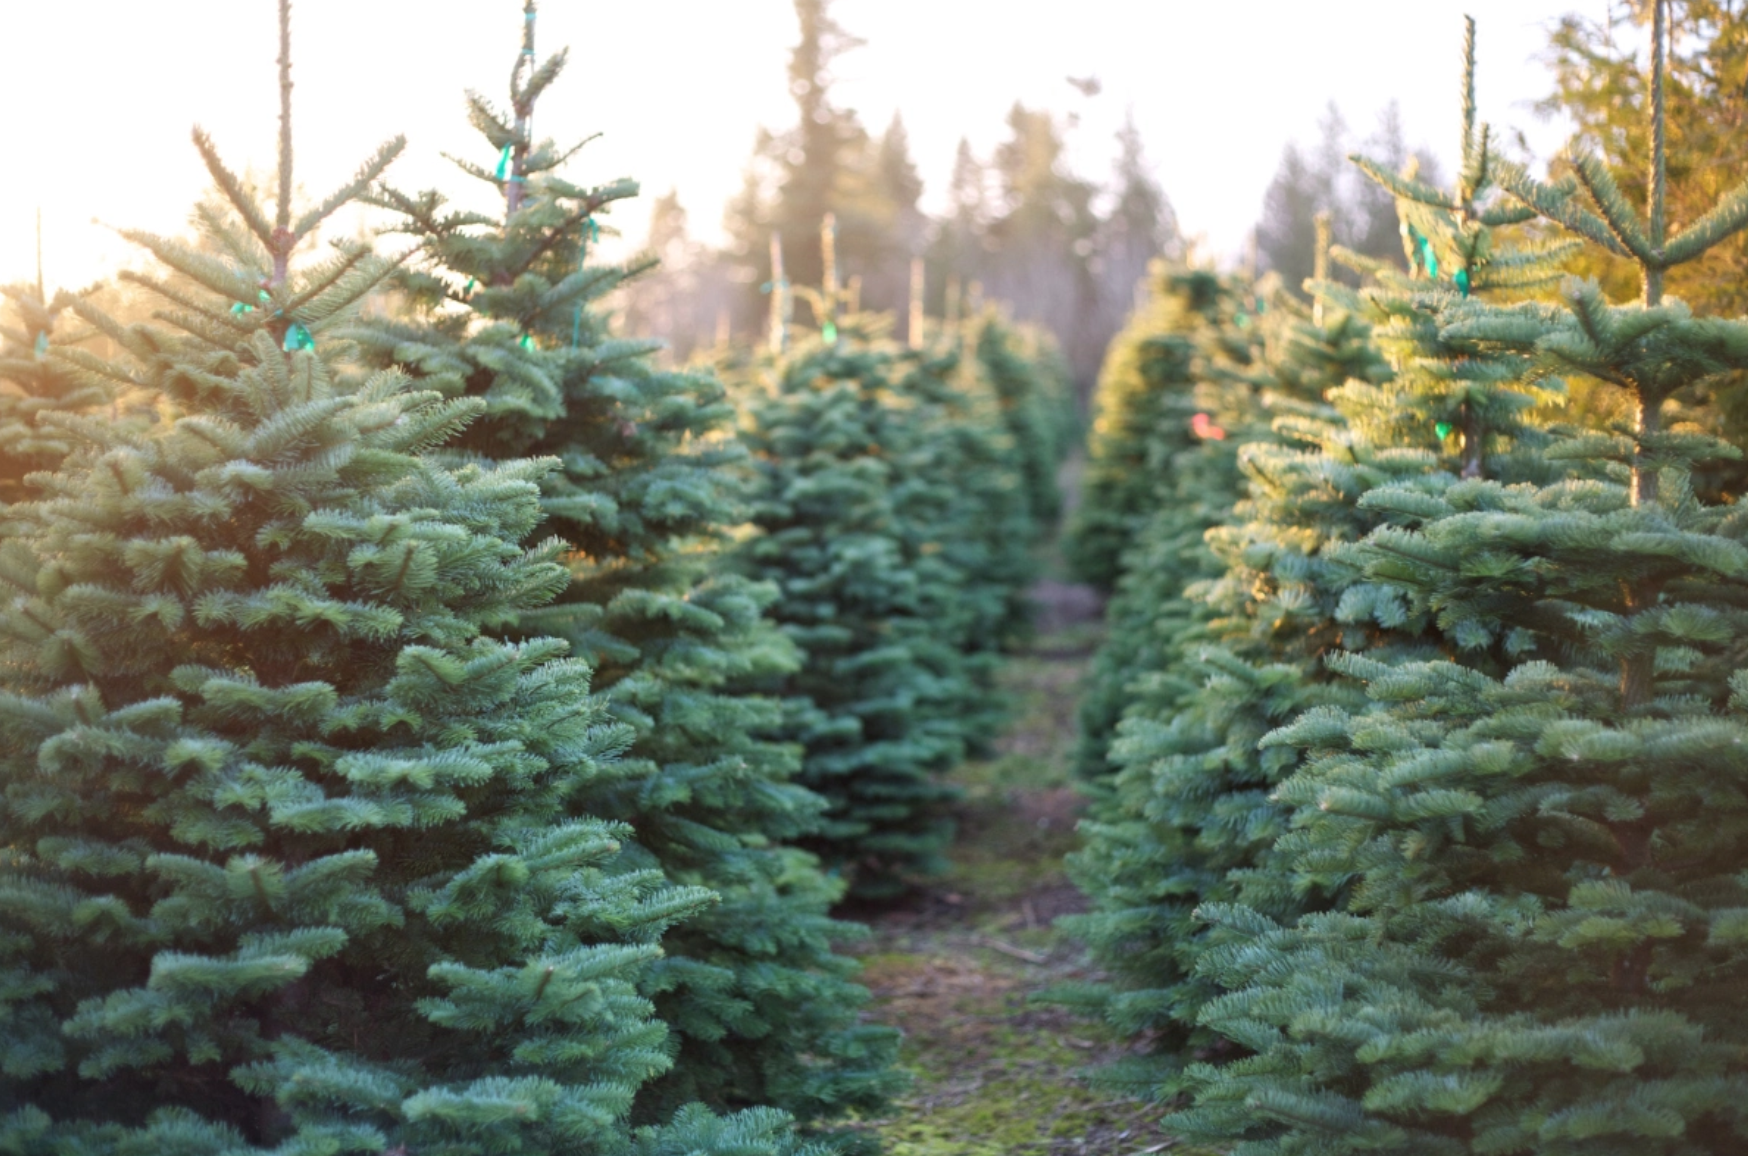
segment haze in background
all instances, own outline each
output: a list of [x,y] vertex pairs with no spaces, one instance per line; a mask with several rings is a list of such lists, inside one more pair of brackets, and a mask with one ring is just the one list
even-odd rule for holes
[[[1286,141],[1315,139],[1318,118],[1332,99],[1362,136],[1388,101],[1399,100],[1406,139],[1450,162],[1461,12],[1479,19],[1481,112],[1497,125],[1526,128],[1534,151],[1548,153],[1564,133],[1537,121],[1527,104],[1549,88],[1539,55],[1554,17],[1573,8],[1604,8],[1604,0],[1345,0],[1316,6],[1288,0],[1222,5],[1176,0],[1082,0],[1072,5],[986,0],[839,0],[834,15],[868,44],[841,61],[834,97],[877,127],[902,110],[925,186],[924,208],[939,210],[958,137],[987,153],[1014,100],[1080,117],[1070,141],[1075,167],[1093,178],[1106,174],[1125,109],[1132,105],[1150,160],[1186,231],[1229,259],[1241,252]],[[275,111],[273,13],[266,0],[89,0],[78,5],[8,5],[0,59],[13,107],[28,113],[10,124],[7,176],[0,184],[0,281],[33,275],[35,209],[42,207],[49,286],[86,283],[130,257],[129,247],[91,220],[175,232],[207,181],[187,135],[200,122],[234,163],[271,171]],[[677,188],[699,240],[716,241],[723,203],[736,191],[759,124],[782,127],[792,114],[783,68],[796,31],[790,0],[548,0],[540,7],[540,52],[570,45],[573,65],[547,102],[537,129],[563,139],[603,133],[576,162],[581,180],[636,176],[649,194]],[[437,153],[475,148],[463,118],[462,88],[502,93],[520,32],[520,0],[298,0],[294,13],[295,130],[300,180],[319,193],[338,183],[381,140],[403,131],[411,147],[390,174],[403,187],[460,184]],[[647,196],[618,228],[639,243],[647,226]],[[1085,98],[1064,79],[1098,76],[1103,92]]]

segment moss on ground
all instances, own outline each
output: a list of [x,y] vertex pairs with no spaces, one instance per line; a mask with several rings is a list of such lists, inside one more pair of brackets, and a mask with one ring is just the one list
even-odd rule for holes
[[902,1062],[914,1078],[912,1090],[885,1118],[864,1123],[891,1156],[1208,1156],[1179,1145],[1160,1126],[1162,1107],[1124,1098],[1088,1082],[1088,1073],[1123,1056],[1131,1044],[1062,1009],[1033,1002],[1029,997],[1048,986],[1097,978],[1081,946],[1052,928],[1055,918],[1080,909],[1082,899],[1063,873],[1063,856],[1076,846],[1075,826],[1084,803],[1070,776],[1077,692],[1097,636],[1096,622],[1061,622],[1007,664],[1002,684],[1013,699],[1013,724],[990,759],[962,766],[951,779],[963,791],[953,870],[895,907],[850,913],[870,925],[874,936],[859,946],[876,1018],[904,1029]]

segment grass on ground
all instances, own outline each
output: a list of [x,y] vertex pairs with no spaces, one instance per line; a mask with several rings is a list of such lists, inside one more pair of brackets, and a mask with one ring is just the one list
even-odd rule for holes
[[914,1078],[913,1088],[884,1119],[867,1122],[890,1156],[1141,1156],[1152,1153],[1193,1156],[1158,1126],[1164,1110],[1098,1088],[1087,1075],[1124,1054],[1129,1044],[1101,1026],[1029,998],[1044,987],[1097,978],[1082,946],[1051,927],[1056,917],[1081,909],[1082,900],[1063,872],[1063,856],[1076,846],[1075,826],[1083,803],[1069,775],[1079,685],[1099,633],[1096,621],[1059,624],[1007,664],[1002,683],[1013,698],[1013,724],[991,759],[965,765],[951,779],[963,791],[953,870],[895,908],[852,913],[872,927],[873,937],[860,946],[876,1019],[904,1029],[902,1061]]

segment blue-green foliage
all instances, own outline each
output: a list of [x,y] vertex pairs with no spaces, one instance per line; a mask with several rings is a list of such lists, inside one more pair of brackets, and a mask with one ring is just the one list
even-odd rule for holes
[[[628,180],[591,189],[559,175],[570,153],[536,140],[477,96],[469,101],[488,146],[509,148],[505,174],[461,166],[517,200],[499,217],[453,210],[436,191],[414,196],[383,188],[375,195],[425,247],[428,259],[400,278],[408,308],[353,331],[371,362],[406,365],[425,387],[480,400],[485,414],[457,444],[462,456],[486,460],[550,454],[562,464],[542,480],[543,525],[566,542],[567,581],[551,605],[524,609],[501,625],[510,636],[558,635],[590,662],[610,713],[632,735],[622,774],[581,786],[592,812],[628,824],[633,833],[609,868],[635,876],[647,870],[714,891],[721,901],[663,938],[664,956],[645,972],[644,991],[673,1030],[674,1067],[639,1095],[638,1118],[658,1119],[695,1098],[718,1108],[773,1103],[808,1121],[878,1108],[902,1081],[892,1067],[897,1034],[858,1020],[867,995],[834,945],[860,932],[826,915],[841,890],[795,842],[818,829],[824,802],[794,780],[799,758],[785,739],[782,703],[744,688],[782,678],[797,666],[797,650],[765,615],[776,588],[722,571],[723,532],[745,516],[734,482],[746,454],[722,429],[733,413],[712,375],[659,368],[654,343],[613,338],[598,302],[633,271],[587,261],[597,219],[637,190]],[[562,53],[516,84],[511,101],[528,109],[560,73]]]
[[804,780],[829,802],[826,827],[810,844],[847,877],[856,895],[894,895],[909,878],[938,871],[950,832],[939,775],[994,735],[1002,714],[990,679],[1002,648],[1022,633],[1039,523],[1029,515],[1024,468],[995,391],[977,365],[964,363],[957,348],[904,351],[885,338],[880,317],[843,318],[835,342],[806,339],[792,351],[744,370],[742,440],[751,452],[756,535],[742,544],[739,565],[782,590],[773,612],[805,656],[801,670],[769,686],[795,699],[791,735],[805,747]]
[[119,392],[114,383],[78,379],[51,354],[79,336],[61,323],[70,297],[45,301],[36,288],[21,286],[0,287],[10,314],[0,326],[0,503],[13,503],[31,494],[24,479],[31,473],[59,465],[71,447],[66,434],[38,420],[38,414],[83,412],[109,402]]
[[[1632,250],[1642,228],[1594,161],[1577,162],[1590,191],[1552,190],[1506,168],[1503,181],[1524,206],[1475,205],[1487,135],[1469,125],[1458,193],[1451,198],[1393,174],[1379,174],[1456,289],[1427,314],[1423,341],[1472,351],[1441,375],[1457,408],[1436,415],[1438,361],[1428,357],[1395,410],[1404,429],[1431,415],[1461,436],[1457,469],[1377,486],[1359,499],[1381,521],[1343,556],[1364,580],[1425,620],[1430,654],[1340,653],[1327,663],[1364,702],[1312,710],[1261,739],[1260,751],[1296,754],[1300,766],[1274,790],[1289,826],[1261,866],[1280,889],[1329,896],[1332,910],[1283,920],[1245,898],[1203,904],[1213,943],[1197,960],[1198,977],[1218,990],[1197,1017],[1243,1058],[1195,1063],[1184,1074],[1195,1103],[1173,1126],[1248,1153],[1722,1154],[1741,1150],[1748,1131],[1741,994],[1748,958],[1737,928],[1745,905],[1740,850],[1748,815],[1734,786],[1745,772],[1748,521],[1735,508],[1698,501],[1686,480],[1696,463],[1735,450],[1695,434],[1659,428],[1667,395],[1748,363],[1748,324],[1693,318],[1681,304],[1655,300],[1656,263],[1695,257],[1706,245],[1643,246],[1648,303],[1610,305],[1593,284],[1567,282],[1562,309],[1469,297],[1491,278],[1497,290],[1536,275],[1537,255],[1496,248],[1491,226],[1538,212],[1595,241],[1607,216]],[[1637,429],[1577,430],[1536,454],[1535,430],[1510,431],[1548,374],[1581,374],[1626,385],[1641,416]],[[1729,232],[1715,220],[1696,227],[1709,244]],[[1748,198],[1737,197],[1732,220],[1748,222]]]
[[[549,460],[447,469],[421,454],[453,437],[481,406],[410,389],[394,372],[341,386],[332,375],[330,324],[385,273],[360,249],[273,289],[257,314],[227,314],[225,301],[257,277],[169,242],[139,237],[205,291],[173,290],[180,329],[115,326],[86,305],[74,307],[125,345],[124,363],[79,359],[76,369],[128,382],[159,400],[161,421],[137,431],[78,416],[53,421],[76,448],[37,501],[13,507],[0,565],[8,589],[0,754],[0,902],[6,975],[0,1133],[16,1153],[450,1150],[622,1152],[635,1143],[628,1117],[637,1088],[670,1066],[665,1028],[640,990],[666,928],[715,902],[708,890],[608,868],[630,830],[581,806],[583,786],[624,772],[614,756],[632,737],[588,691],[588,670],[557,639],[493,640],[481,626],[550,599],[566,582],[556,541],[527,546]],[[729,1123],[755,1141],[734,1151],[788,1151],[785,1117],[768,1113]],[[316,331],[317,352],[283,353],[281,335],[294,320]],[[680,1130],[700,1135],[716,1126],[688,1115]]]
[[1071,572],[1079,579],[1109,592],[1122,574],[1122,558],[1138,531],[1159,506],[1161,480],[1172,458],[1200,442],[1189,424],[1193,411],[1187,395],[1194,382],[1198,335],[1234,317],[1246,292],[1234,280],[1210,271],[1158,264],[1149,272],[1147,299],[1111,343],[1094,396],[1089,453],[1078,506],[1068,526],[1065,548]]
[[1047,334],[1015,325],[992,308],[974,321],[976,364],[994,392],[1012,439],[1030,516],[1042,529],[1054,526],[1061,513],[1061,495],[1056,475],[1070,448],[1074,429],[1072,385],[1059,352]]
[[[1310,317],[1284,302],[1265,350],[1267,434],[1249,431],[1238,457],[1247,496],[1206,539],[1223,567],[1219,577],[1190,586],[1178,603],[1156,602],[1160,620],[1180,624],[1160,670],[1134,681],[1134,699],[1111,754],[1118,771],[1098,805],[1073,871],[1096,908],[1077,924],[1119,984],[1075,995],[1119,1028],[1151,1034],[1156,1048],[1113,1074],[1143,1094],[1161,1096],[1182,1088],[1178,1073],[1187,1052],[1220,1044],[1198,1017],[1220,986],[1197,963],[1230,932],[1201,918],[1214,905],[1241,902],[1260,919],[1285,921],[1338,900],[1344,880],[1296,876],[1277,861],[1291,813],[1278,785],[1300,765],[1296,748],[1261,741],[1296,715],[1367,711],[1365,690],[1325,669],[1329,654],[1361,651],[1392,663],[1440,655],[1446,648],[1428,608],[1368,571],[1355,543],[1407,516],[1370,498],[1389,487],[1407,502],[1441,491],[1465,472],[1517,481],[1549,474],[1539,455],[1549,439],[1525,423],[1526,411],[1549,392],[1518,383],[1530,363],[1522,354],[1439,325],[1469,303],[1463,289],[1365,263],[1376,284],[1359,295],[1328,282],[1309,284],[1317,303]],[[1547,253],[1505,249],[1479,217],[1442,201],[1403,214],[1441,246],[1485,245],[1493,259],[1466,286],[1478,301],[1549,278]]]
[[1144,303],[1110,351],[1097,398],[1102,411],[1088,471],[1089,486],[1071,531],[1070,560],[1111,547],[1119,551],[1114,591],[1106,611],[1107,635],[1093,659],[1080,702],[1077,759],[1081,773],[1095,779],[1109,772],[1108,754],[1116,726],[1137,693],[1139,680],[1167,671],[1184,632],[1192,628],[1196,613],[1183,596],[1188,584],[1218,574],[1219,564],[1203,540],[1205,533],[1228,515],[1240,491],[1236,449],[1265,424],[1263,360],[1268,301],[1281,295],[1209,273],[1160,268]]

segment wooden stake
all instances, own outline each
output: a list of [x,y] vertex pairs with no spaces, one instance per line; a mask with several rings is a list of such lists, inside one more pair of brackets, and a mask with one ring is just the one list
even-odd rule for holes
[[772,353],[780,354],[785,351],[787,342],[788,304],[787,283],[785,279],[781,236],[774,232],[771,238],[771,309],[769,331],[769,342]]
[[822,286],[822,301],[824,315],[820,320],[822,331],[827,334],[827,340],[835,339],[839,301],[839,286],[836,253],[836,226],[835,213],[827,212],[824,216],[821,229],[821,247],[823,271]]
[[924,305],[925,281],[925,264],[922,257],[913,257],[911,264],[909,292],[910,297],[907,330],[908,345],[912,349],[919,349],[923,347],[925,318]]

